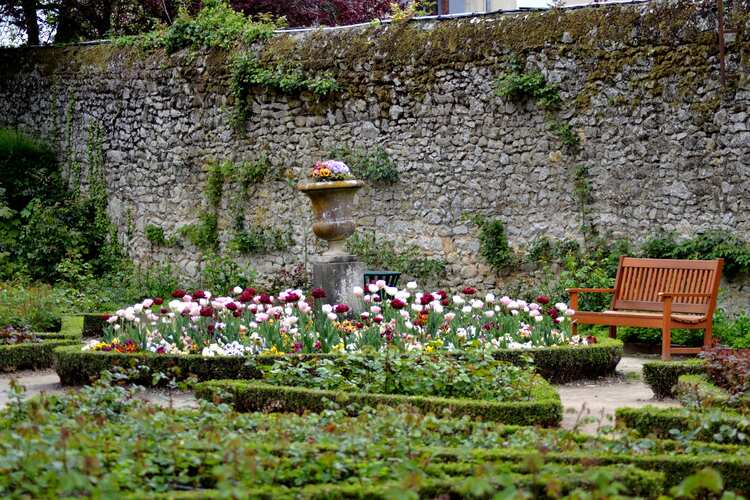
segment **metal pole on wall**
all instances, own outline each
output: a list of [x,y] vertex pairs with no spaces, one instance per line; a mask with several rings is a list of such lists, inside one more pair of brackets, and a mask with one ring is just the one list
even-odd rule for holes
[[720,77],[721,86],[724,87],[726,83],[725,54],[725,39],[724,32],[725,34],[724,21],[724,7],[723,0],[717,0],[718,16],[718,27],[719,49]]

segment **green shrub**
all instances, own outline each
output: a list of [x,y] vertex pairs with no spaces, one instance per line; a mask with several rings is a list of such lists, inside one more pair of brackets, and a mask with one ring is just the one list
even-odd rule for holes
[[235,231],[233,238],[230,240],[228,245],[230,249],[242,255],[249,255],[264,254],[275,251],[282,251],[287,249],[294,244],[290,229],[288,231],[271,227],[263,227],[259,226]]
[[341,405],[359,404],[375,407],[380,405],[393,406],[411,405],[423,412],[438,415],[449,414],[455,417],[469,416],[473,418],[480,417],[484,420],[519,425],[557,426],[562,418],[562,407],[558,395],[554,388],[548,385],[535,387],[532,392],[533,396],[530,401],[514,402],[502,402],[466,399],[453,399],[425,396],[409,396],[358,392],[332,391],[273,385],[267,383],[238,380],[216,380],[198,384],[195,388],[195,392],[198,397],[212,401],[221,400],[223,395],[229,394],[228,400],[237,411],[251,412],[256,411],[275,411],[300,413],[308,411],[320,412],[326,409],[328,400],[332,400]]
[[687,374],[705,374],[705,363],[701,360],[695,359],[684,361],[654,361],[643,364],[643,376],[644,380],[651,388],[654,393],[655,397],[660,399],[674,396],[673,389],[677,383],[680,376]]
[[155,40],[150,41],[164,47],[169,54],[185,48],[199,49],[204,48],[216,48],[229,49],[239,43],[249,44],[260,39],[266,39],[272,36],[274,30],[279,26],[268,18],[263,18],[256,22],[235,10],[224,0],[204,0],[201,8],[194,17],[182,10],[179,15],[169,27]]
[[496,95],[515,101],[523,101],[529,99],[533,99],[541,108],[550,109],[556,108],[560,105],[561,101],[558,89],[554,85],[550,85],[542,73],[538,71],[534,71],[529,73],[511,72],[501,77],[495,82],[495,89]]
[[[661,344],[662,338],[662,333],[660,329],[650,328],[624,327],[626,328],[618,328],[617,337],[624,342],[640,343],[647,344]],[[681,346],[699,347],[703,345],[703,340],[704,334],[703,330],[676,329],[672,331],[672,343]]]
[[59,309],[55,303],[50,287],[43,285],[28,286],[18,283],[5,283],[0,285],[0,328],[7,325],[23,329],[27,329],[37,332],[48,332],[59,331],[62,323]]
[[495,353],[496,359],[510,362],[516,364],[523,364],[525,359],[530,358],[537,372],[548,381],[557,384],[580,380],[592,379],[613,375],[623,353],[623,347],[621,341],[609,339],[601,339],[597,344],[582,346],[561,346],[523,350],[502,350]]
[[709,230],[692,238],[678,241],[674,233],[663,236],[654,237],[645,242],[642,247],[642,254],[647,257],[677,259],[713,259],[724,258],[723,274],[730,279],[741,273],[750,273],[750,244],[740,239],[736,236],[724,230]]
[[741,349],[750,348],[750,315],[745,313],[741,313],[733,319],[728,317],[726,313],[721,309],[717,309],[714,314],[713,321],[713,335],[718,338],[722,344],[732,348]]
[[[55,154],[49,146],[17,130],[0,128],[0,206],[4,205],[13,212],[21,212],[34,198],[41,198],[52,204],[64,199],[65,191]],[[2,218],[0,218],[0,229],[7,230],[2,224]]]
[[750,444],[750,419],[737,413],[717,410],[709,411],[698,411],[681,408],[658,408],[648,406],[640,408],[617,408],[616,413],[616,423],[636,431],[642,436],[654,436],[658,438],[676,438],[687,441],[702,441],[746,445]]
[[503,222],[497,219],[488,219],[479,215],[475,215],[470,219],[478,226],[479,230],[480,254],[489,265],[497,272],[502,272],[507,270],[516,264],[516,257],[509,244],[507,235]]
[[329,152],[329,156],[344,162],[349,166],[353,174],[356,178],[363,179],[376,184],[391,184],[396,183],[399,179],[399,173],[394,162],[389,156],[385,149],[379,146],[371,150],[360,148],[350,148],[342,146],[335,148]]

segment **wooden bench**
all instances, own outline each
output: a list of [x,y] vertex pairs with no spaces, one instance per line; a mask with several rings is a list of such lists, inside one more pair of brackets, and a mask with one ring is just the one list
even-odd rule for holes
[[[707,260],[642,259],[622,256],[619,262],[614,288],[572,288],[567,290],[570,297],[570,307],[576,311],[573,317],[573,333],[579,324],[610,325],[610,337],[615,338],[618,326],[657,328],[662,329],[662,359],[670,359],[672,353],[679,354],[697,353],[713,345],[712,330],[712,318],[716,305],[724,259]],[[673,347],[671,343],[671,331],[675,328],[704,330],[704,348]],[[580,293],[609,293],[613,295],[610,309],[602,312],[578,311],[578,297]]]

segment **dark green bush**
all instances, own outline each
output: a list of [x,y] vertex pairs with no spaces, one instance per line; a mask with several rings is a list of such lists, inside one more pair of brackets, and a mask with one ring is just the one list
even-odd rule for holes
[[49,146],[16,130],[0,128],[0,207],[4,203],[6,207],[15,212],[19,212],[25,208],[33,198],[42,198],[53,204],[64,199],[65,191],[55,155]]
[[647,257],[675,259],[713,259],[724,258],[723,274],[730,279],[741,273],[750,273],[750,245],[736,236],[724,230],[710,230],[689,239],[678,240],[674,233],[663,236],[654,237],[644,243],[642,247],[642,254]]
[[484,420],[519,425],[557,426],[562,418],[562,405],[554,388],[548,385],[534,388],[531,401],[513,402],[501,402],[465,399],[453,399],[424,396],[413,396],[322,390],[273,385],[261,382],[238,380],[216,380],[198,384],[195,388],[195,392],[198,397],[211,401],[222,400],[221,394],[230,394],[228,400],[236,410],[245,412],[262,411],[276,411],[302,413],[307,411],[320,412],[327,408],[327,400],[336,401],[337,404],[347,406],[354,403],[374,407],[381,405],[394,406],[410,405],[426,413],[432,413],[439,416],[446,414],[456,417],[468,416],[473,418],[480,417]]
[[705,374],[705,363],[701,360],[695,359],[684,361],[654,361],[643,364],[643,376],[644,380],[651,388],[654,393],[655,397],[660,399],[674,396],[673,389],[681,375],[690,374]]
[[27,343],[7,345],[0,345],[0,372],[9,372],[27,369],[37,369],[48,368],[53,365],[53,352],[55,348],[63,346],[69,346],[77,344],[78,340],[49,339],[38,343]]

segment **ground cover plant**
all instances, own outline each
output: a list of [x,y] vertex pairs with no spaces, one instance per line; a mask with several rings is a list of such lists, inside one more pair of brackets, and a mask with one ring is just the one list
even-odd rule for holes
[[355,418],[332,402],[330,409],[314,414],[238,414],[221,405],[206,403],[194,411],[155,407],[138,399],[136,389],[114,387],[103,382],[66,395],[37,397],[25,402],[21,388],[14,386],[12,403],[0,413],[0,494],[13,497],[132,496],[139,499],[160,492],[176,495],[192,492],[191,498],[242,497],[252,492],[262,498],[297,497],[305,493],[313,497],[349,496],[438,495],[448,493],[458,497],[488,497],[498,493],[556,497],[568,494],[601,497],[616,495],[657,496],[662,493],[678,495],[686,480],[697,481],[695,474],[710,475],[714,482],[711,492],[747,491],[748,448],[630,437],[586,436],[567,431],[508,426],[416,413],[408,409],[361,409]]
[[255,289],[236,287],[232,296],[216,297],[206,290],[175,290],[169,303],[159,296],[117,311],[110,319],[102,341],[88,344],[84,350],[126,352],[149,351],[157,353],[186,354],[200,353],[204,356],[326,352],[378,351],[392,347],[404,352],[421,351],[430,352],[475,349],[484,350],[595,343],[597,339],[574,336],[570,333],[570,319],[575,313],[563,303],[551,305],[545,296],[531,303],[489,294],[478,298],[476,289],[468,287],[452,297],[442,290],[432,293],[418,290],[416,282],[410,282],[404,290],[387,286],[384,281],[368,285],[367,292],[358,286],[353,293],[359,298],[361,314],[351,315],[352,306],[345,304],[324,304],[325,290],[313,289],[308,299],[301,290],[287,290],[276,296],[256,293]]

